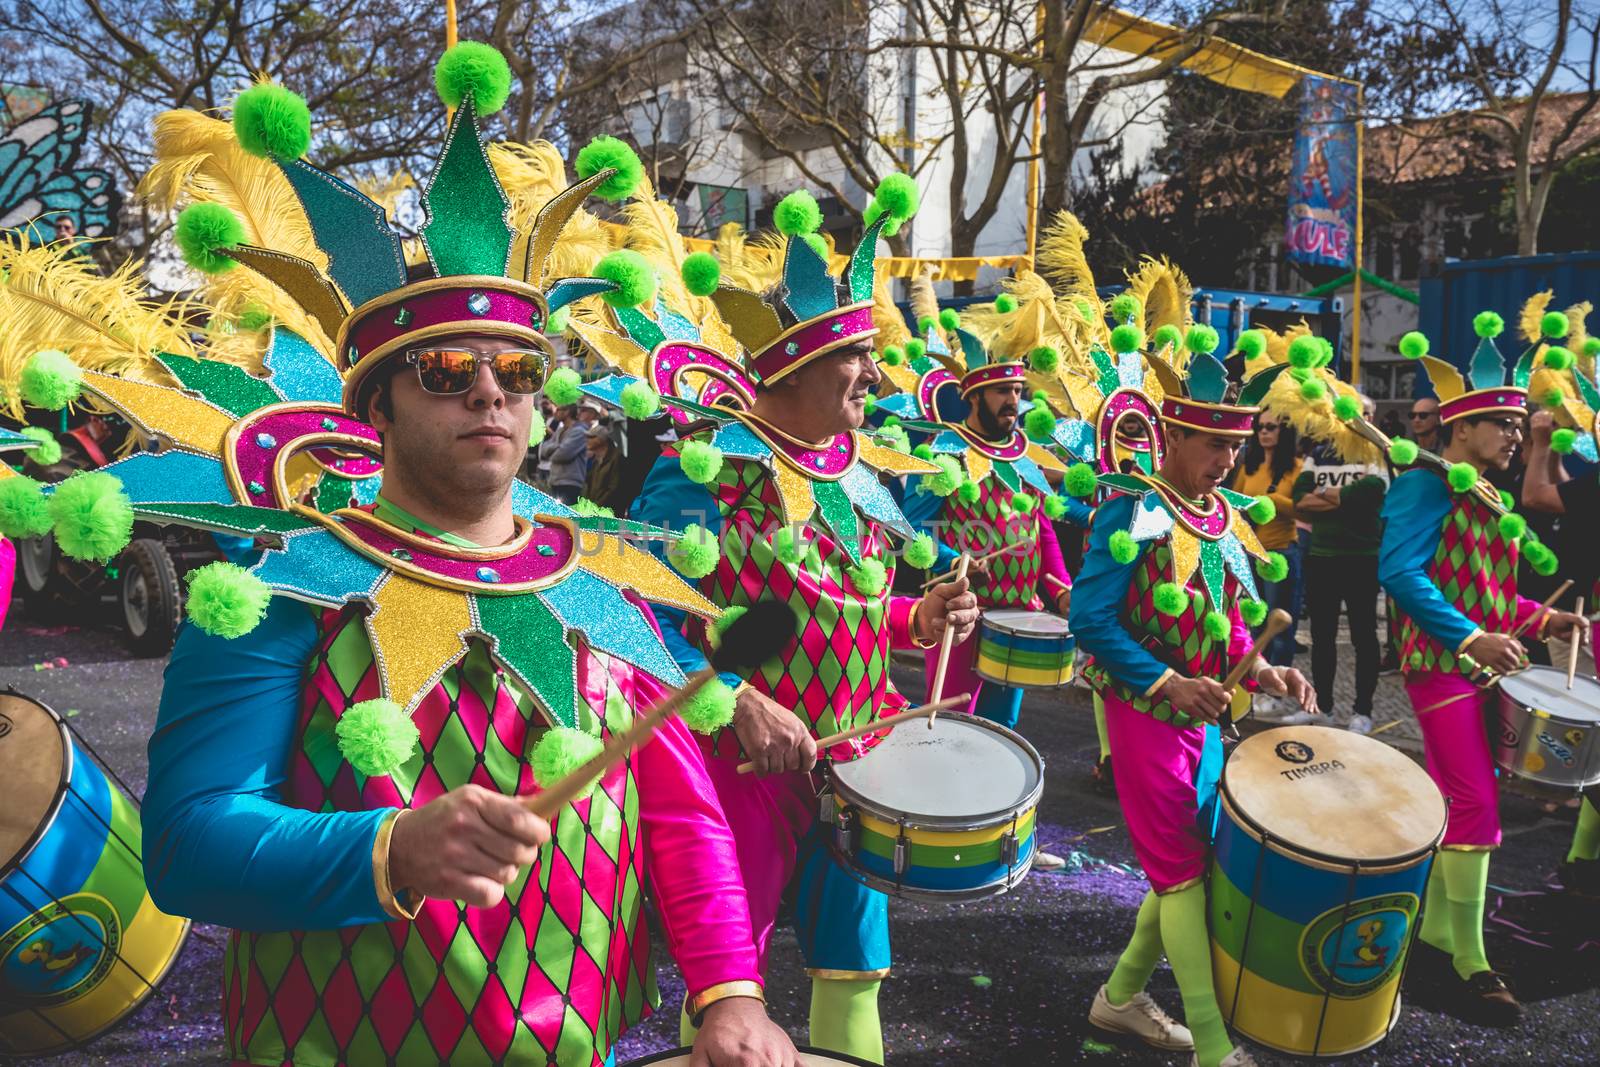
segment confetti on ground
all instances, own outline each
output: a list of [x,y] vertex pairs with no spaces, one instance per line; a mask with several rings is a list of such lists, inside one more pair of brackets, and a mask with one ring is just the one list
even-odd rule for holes
[[1110,1045],[1091,1039],[1085,1039],[1081,1046],[1083,1051],[1096,1054],[1106,1054],[1114,1051],[1114,1047]]
[[989,988],[993,984],[992,979],[984,975],[973,975],[971,979],[972,984],[979,988]]
[[64,712],[64,716],[67,718],[77,717],[80,713],[80,709],[69,709]]

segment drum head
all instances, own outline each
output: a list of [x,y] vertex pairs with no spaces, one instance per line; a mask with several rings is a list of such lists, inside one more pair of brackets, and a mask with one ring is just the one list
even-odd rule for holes
[[910,721],[898,726],[867,755],[847,763],[832,764],[831,775],[838,784],[865,800],[872,809],[910,815],[918,825],[936,827],[943,822],[959,827],[975,820],[996,819],[1016,810],[1040,790],[1043,763],[1035,750],[1014,733],[967,714],[945,714],[935,720],[931,731],[923,721]]
[[1584,674],[1575,674],[1571,690],[1566,687],[1565,671],[1548,666],[1534,665],[1514,674],[1505,676],[1500,683],[1501,691],[1521,705],[1583,724],[1600,724],[1600,680]]
[[4,782],[4,803],[0,803],[0,877],[11,870],[32,848],[58,806],[68,775],[68,748],[64,725],[54,712],[31,699],[11,691],[0,692],[0,782]]
[[1316,726],[1285,726],[1264,731],[1239,744],[1225,766],[1221,785],[1234,811],[1254,828],[1289,848],[1315,857],[1377,865],[1405,860],[1431,848],[1443,832],[1446,810],[1444,798],[1427,774],[1408,757],[1379,740],[1338,729]]
[[[835,1052],[827,1052],[798,1045],[799,1063],[804,1067],[875,1067],[868,1061]],[[691,1049],[683,1048],[649,1055],[643,1058],[626,1061],[619,1067],[688,1067],[691,1061]]]
[[982,623],[1002,632],[1041,637],[1057,637],[1067,635],[1069,631],[1067,620],[1048,612],[1006,609],[983,612]]

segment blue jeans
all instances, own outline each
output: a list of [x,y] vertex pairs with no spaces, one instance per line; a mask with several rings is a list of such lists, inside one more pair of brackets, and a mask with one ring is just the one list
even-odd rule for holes
[[1282,608],[1290,613],[1291,620],[1290,626],[1271,643],[1265,653],[1265,660],[1272,666],[1288,666],[1293,662],[1298,624],[1304,609],[1303,559],[1309,540],[1309,531],[1299,531],[1297,543],[1286,548],[1283,552],[1288,568],[1285,578],[1276,583],[1259,582],[1260,593],[1270,609]]

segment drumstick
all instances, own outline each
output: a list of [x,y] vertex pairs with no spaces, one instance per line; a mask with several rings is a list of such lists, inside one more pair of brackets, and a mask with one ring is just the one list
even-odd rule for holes
[[[953,648],[955,631],[947,619],[935,672],[933,685],[929,694],[931,701],[937,702],[943,697],[943,688],[950,655]],[[966,578],[969,565],[971,561],[967,554],[963,553],[957,566],[954,579],[958,582]],[[933,720],[930,716],[928,728],[932,728]]]
[[1291,624],[1293,618],[1283,609],[1274,609],[1270,614],[1265,626],[1243,658],[1234,667],[1225,678],[1223,684],[1225,695],[1230,698],[1253,663],[1271,642],[1275,638]]
[[[1576,666],[1581,645],[1581,628],[1575,626],[1569,649],[1569,655],[1566,673],[1566,689],[1570,691],[1573,687]],[[1584,611],[1584,598],[1580,595],[1576,601],[1576,614],[1582,618]]]
[[1541,603],[1536,611],[1529,614],[1525,620],[1511,631],[1509,635],[1513,638],[1518,638],[1545,612],[1549,610],[1555,601],[1569,589],[1573,583],[1571,579],[1567,579],[1559,586]]
[[[1419,716],[1468,698],[1480,695],[1499,683],[1502,678],[1510,675],[1500,675],[1490,672],[1486,683],[1482,686],[1446,698],[1414,712]],[[1519,669],[1511,674],[1521,673]]]
[[[1419,716],[1468,698],[1496,685],[1502,676],[1488,670],[1486,681],[1481,687],[1443,699],[1415,712]],[[1572,580],[1568,579],[1555,589],[1541,604],[1535,612],[1529,614],[1526,620],[1511,631],[1509,637],[1516,638],[1524,633],[1535,619],[1539,618],[1542,613],[1549,610],[1551,606],[1572,584]],[[1576,652],[1569,656],[1575,668]],[[1581,613],[1581,599],[1579,603]]]
[[[1009,545],[973,559],[970,562],[984,562],[1017,551],[1025,551],[1033,546],[1032,540]],[[925,590],[935,585],[940,584],[958,576],[955,569],[930,578],[920,587]]]
[[[924,717],[931,719],[939,711],[956,707],[970,699],[970,694],[962,694],[933,703],[927,704],[857,727],[819,739],[819,747],[827,747],[895,726],[906,720]],[[753,761],[740,763],[737,769],[738,774],[751,773],[755,766]]]
[[683,686],[661,701],[620,736],[614,736],[597,755],[541,791],[521,798],[524,808],[548,821],[565,805],[583,794],[590,784],[644,743],[667,717],[682,708],[694,695],[725,671],[749,670],[778,653],[794,633],[795,618],[786,602],[771,600],[755,603],[723,633],[707,667],[691,676]]

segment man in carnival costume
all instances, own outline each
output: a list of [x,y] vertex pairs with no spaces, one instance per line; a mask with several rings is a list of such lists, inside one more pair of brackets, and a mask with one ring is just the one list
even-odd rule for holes
[[[273,540],[253,570],[213,563],[192,576],[185,627],[167,672],[143,812],[147,870],[154,898],[165,910],[232,927],[222,990],[229,1055],[235,1063],[511,1063],[598,1067],[656,999],[641,900],[652,894],[699,1024],[695,1064],[792,1065],[796,1053],[766,1013],[734,842],[686,725],[713,730],[731,714],[732,692],[718,684],[700,690],[653,738],[544,821],[521,798],[562,780],[683,679],[640,596],[708,617],[715,609],[660,563],[513,477],[529,441],[552,350],[542,330],[563,305],[592,295],[627,303],[646,297],[625,261],[602,259],[593,278],[551,278],[548,265],[560,231],[586,195],[628,196],[641,167],[627,147],[604,137],[578,154],[579,182],[551,200],[525,234],[508,224],[508,202],[478,135],[478,118],[504,103],[511,78],[502,56],[469,42],[445,53],[435,79],[455,112],[444,151],[423,194],[427,264],[415,279],[380,206],[302,159],[311,134],[304,102],[283,88],[258,84],[234,104],[237,145],[189,114],[214,150],[201,159],[176,235],[188,262],[210,273],[248,266],[280,286],[262,378],[217,360],[161,359],[182,389],[47,365],[63,387],[80,384],[171,446],[56,485],[47,503],[63,548],[103,560],[116,553],[134,514]],[[331,362],[308,338],[333,339]]]
[[[903,222],[914,210],[915,186],[895,175],[876,192],[866,231],[841,281],[831,276],[816,203],[807,193],[792,194],[778,205],[774,218],[785,237],[780,284],[768,295],[720,283],[718,261],[703,253],[684,263],[692,292],[710,297],[748,357],[743,368],[699,345],[670,343],[657,347],[651,361],[662,398],[715,420],[716,428],[687,427],[686,436],[657,462],[630,516],[701,539],[702,551],[670,550],[667,556],[720,607],[735,611],[766,598],[787,601],[798,617],[793,643],[741,684],[732,725],[704,742],[709,770],[734,827],[759,950],[764,954],[785,888],[795,893],[799,941],[812,979],[811,1040],[814,1045],[882,1061],[877,991],[890,966],[886,896],[857,882],[829,854],[811,770],[829,735],[904,709],[905,701],[889,684],[890,648],[931,647],[950,626],[959,638],[970,632],[978,612],[966,582],[944,584],[920,599],[890,594],[893,572],[887,532],[911,541],[916,535],[880,480],[880,474],[934,473],[937,468],[862,435],[866,396],[880,378],[872,350],[873,259],[880,231]],[[703,626],[658,608],[667,637],[685,670],[701,668],[709,638]],[[710,371],[717,406],[680,400],[683,370]],[[869,735],[828,750],[834,760],[855,759],[881,737]],[[933,540],[923,535],[907,551],[925,566],[934,559]],[[756,775],[737,774],[739,761],[754,761]]]
[[1558,312],[1544,316],[1541,331],[1521,358],[1509,367],[1493,341],[1504,327],[1500,315],[1483,311],[1473,321],[1480,340],[1465,375],[1448,361],[1427,355],[1428,339],[1415,331],[1401,338],[1401,353],[1420,362],[1439,399],[1444,461],[1420,465],[1397,478],[1385,502],[1379,578],[1397,606],[1401,668],[1425,743],[1428,771],[1450,804],[1441,853],[1429,881],[1419,941],[1448,955],[1451,966],[1438,968],[1464,1013],[1488,1025],[1514,1025],[1522,1015],[1521,1005],[1485,957],[1483,922],[1490,851],[1499,845],[1498,778],[1482,721],[1489,702],[1500,699],[1492,689],[1480,690],[1473,676],[1483,669],[1504,674],[1527,665],[1526,650],[1510,632],[1523,626],[1540,637],[1579,639],[1587,623],[1571,612],[1545,610],[1517,593],[1517,570],[1522,558],[1542,574],[1555,573],[1556,559],[1482,475],[1490,469],[1506,469],[1521,439],[1529,379],[1538,354],[1569,353],[1551,343],[1567,334],[1567,319]]
[[[1135,1035],[1156,1048],[1193,1051],[1199,1067],[1242,1067],[1253,1062],[1246,1051],[1232,1046],[1215,997],[1204,885],[1221,752],[1217,722],[1228,710],[1228,696],[1219,680],[1251,643],[1247,624],[1259,626],[1267,611],[1256,595],[1249,559],[1280,566],[1259,545],[1243,512],[1259,502],[1219,487],[1238,456],[1273,373],[1248,383],[1234,402],[1225,366],[1211,354],[1217,334],[1204,326],[1191,328],[1184,343],[1192,354],[1182,377],[1161,355],[1145,357],[1164,393],[1159,412],[1140,392],[1125,392],[1106,434],[1125,418],[1147,425],[1155,474],[1101,474],[1101,486],[1116,493],[1098,508],[1072,602],[1071,625],[1081,647],[1094,657],[1085,674],[1103,699],[1119,797],[1136,853],[1153,887],[1140,907],[1133,938],[1091,1007],[1090,1021],[1103,1029]],[[1288,695],[1308,710],[1316,706],[1313,691],[1299,672],[1256,661],[1248,677],[1268,692]],[[1164,948],[1180,986],[1187,1028],[1169,1017],[1143,990]],[[1123,322],[1109,334],[1114,354],[1107,367],[1137,358],[1144,332],[1131,321],[1138,308],[1118,308]]]
[[[5,536],[9,532],[20,536],[25,534],[21,526],[9,530],[10,522],[0,521],[0,628],[4,625],[15,575],[16,555],[15,545]],[[41,440],[30,434],[15,433],[0,427],[0,452],[15,452],[26,454],[26,450],[35,450],[41,446]],[[4,485],[5,480],[16,478],[16,472],[0,459],[0,486]],[[55,442],[51,436],[46,447]],[[59,445],[55,449],[59,456]],[[48,436],[48,431],[35,431],[42,432]]]

